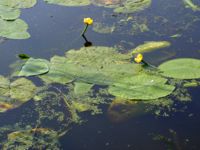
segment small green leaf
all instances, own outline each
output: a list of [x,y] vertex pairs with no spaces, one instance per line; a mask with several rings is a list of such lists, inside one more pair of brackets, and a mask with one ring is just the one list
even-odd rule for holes
[[29,58],[22,68],[18,75],[19,76],[31,76],[43,74],[47,73],[49,70],[49,61],[48,61],[44,59],[39,59]]

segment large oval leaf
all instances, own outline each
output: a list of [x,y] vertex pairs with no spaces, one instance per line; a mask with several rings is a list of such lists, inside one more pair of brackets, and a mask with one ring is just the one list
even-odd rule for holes
[[143,74],[123,79],[118,83],[113,84],[115,85],[109,87],[109,93],[117,97],[123,98],[126,99],[132,99],[149,100],[156,99],[162,97],[164,97],[172,93],[175,87],[174,86],[165,84],[166,81],[168,81],[164,78],[152,75]]
[[181,59],[176,59],[165,62],[159,66],[159,68],[163,73],[164,76],[180,79],[191,79],[200,78],[200,60],[196,59],[188,58],[179,58]]

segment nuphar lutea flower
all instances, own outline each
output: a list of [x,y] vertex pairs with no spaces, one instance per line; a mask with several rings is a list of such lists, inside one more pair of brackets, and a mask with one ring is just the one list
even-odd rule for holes
[[83,22],[88,25],[92,25],[93,23],[93,19],[91,18],[84,18]]
[[134,59],[135,62],[138,63],[142,62],[143,59],[143,55],[141,54],[137,54],[137,55]]

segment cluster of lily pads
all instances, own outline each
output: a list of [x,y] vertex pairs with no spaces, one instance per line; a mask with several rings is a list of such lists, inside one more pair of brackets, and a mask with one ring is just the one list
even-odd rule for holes
[[93,4],[94,5],[113,8],[115,9],[113,11],[117,13],[132,13],[134,12],[143,10],[151,5],[151,0],[44,0],[48,3],[52,4],[56,4],[66,6],[85,6]]
[[21,13],[21,9],[25,8],[29,8],[34,6],[36,4],[36,0],[28,0],[24,1],[18,0],[12,1],[14,0],[1,0],[0,3],[0,36],[12,39],[26,39],[30,37],[29,33],[27,32],[28,26],[23,20],[19,19]]
[[[0,78],[0,103],[1,113],[20,106],[33,99],[36,106],[35,110],[38,115],[38,119],[33,123],[32,129],[22,129],[15,138],[17,142],[24,138],[29,141],[30,145],[34,144],[34,140],[30,133],[34,128],[36,132],[44,134],[51,131],[52,133],[56,132],[57,138],[68,131],[69,124],[80,121],[78,113],[92,110],[92,114],[101,113],[100,104],[106,104],[111,103],[108,110],[109,117],[115,121],[119,121],[124,119],[131,115],[143,113],[147,111],[151,111],[151,106],[159,106],[155,113],[159,114],[162,107],[170,108],[174,101],[170,97],[175,97],[180,100],[187,101],[191,99],[184,87],[183,83],[187,86],[194,85],[189,82],[192,79],[198,86],[199,84],[196,79],[200,79],[200,60],[191,58],[181,58],[167,61],[158,66],[157,68],[146,64],[131,62],[132,58],[135,53],[143,53],[170,46],[170,43],[166,41],[152,41],[140,45],[128,53],[122,54],[118,52],[115,48],[99,46],[87,47],[83,47],[78,50],[73,49],[66,52],[65,56],[54,56],[49,60],[38,58],[27,57],[18,71],[14,72],[10,79],[2,76]],[[33,76],[40,79],[44,82],[44,86],[39,87],[26,77]],[[4,142],[5,147],[12,143],[12,134],[15,135],[16,130],[14,130]],[[49,127],[55,120],[59,128]],[[114,108],[120,106],[123,113],[119,113]],[[60,90],[60,92],[56,90],[48,90],[53,87]]]

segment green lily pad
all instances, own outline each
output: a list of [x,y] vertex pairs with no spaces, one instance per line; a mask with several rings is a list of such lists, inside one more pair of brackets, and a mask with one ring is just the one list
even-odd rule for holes
[[172,93],[175,88],[174,86],[165,84],[165,83],[167,80],[167,79],[153,75],[141,74],[142,75],[132,76],[134,77],[125,78],[116,83],[109,87],[109,93],[117,97],[123,98],[126,99],[133,99],[146,100],[150,100],[162,97],[164,97]]
[[179,58],[181,59],[176,59],[165,62],[158,67],[163,73],[161,73],[165,76],[173,78],[182,79],[193,79],[200,78],[200,60],[196,59],[188,58]]
[[36,91],[36,86],[29,80],[25,78],[21,78],[17,79],[16,80],[12,82],[8,79],[2,76],[0,76],[0,94],[2,98],[0,99],[4,100],[9,101],[9,99],[13,99],[18,101],[21,102],[25,102],[32,98],[34,95]]
[[13,8],[28,8],[32,7],[36,4],[37,0],[1,0],[0,3],[0,5],[7,6]]
[[[90,84],[105,85],[109,86],[109,91],[112,95],[123,98],[128,99],[142,99],[146,100],[159,98],[160,97],[164,97],[170,94],[174,90],[174,86],[166,84],[167,79],[158,76],[146,74],[143,67],[139,64],[132,63],[130,62],[131,54],[121,54],[116,51],[116,49],[108,47],[90,47],[88,48],[82,48],[79,50],[70,50],[66,52],[66,57],[55,56],[51,58],[50,65],[50,70],[47,74],[40,76],[44,81],[49,80],[51,84],[51,82],[58,82],[64,84],[72,81],[81,82],[85,84]],[[77,92],[80,87],[82,88],[82,84],[80,85],[78,84],[75,88]]]
[[134,49],[133,48],[132,54],[142,53],[149,52],[159,49],[163,48],[168,47],[171,45],[170,42],[166,41],[149,41],[151,42],[147,42],[143,44],[138,46]]
[[79,50],[71,50],[66,53],[66,57],[55,56],[51,58],[50,65],[50,69],[49,73],[42,76],[40,77],[45,80],[44,81],[48,80],[51,82],[67,83],[72,81],[73,80],[77,80],[88,83],[94,84],[107,85],[113,83],[113,81],[118,79],[119,78],[124,76],[124,74],[129,75],[137,74],[141,69],[141,66],[136,64],[130,64],[130,60],[131,55],[119,54],[116,50],[116,49],[108,47],[90,47],[88,48],[82,48]]
[[0,18],[6,20],[13,20],[17,19],[20,15],[20,10],[15,8],[12,8],[5,6],[0,5]]
[[46,2],[50,4],[54,4],[66,6],[83,6],[90,5],[90,0],[43,0]]
[[39,59],[29,58],[23,66],[21,70],[18,75],[19,76],[31,76],[43,74],[47,73],[49,70],[49,61],[48,61],[44,59]]
[[0,20],[0,36],[5,37],[11,39],[26,39],[30,37],[29,33],[27,32],[28,26],[23,20],[19,19],[17,19],[13,21],[8,21],[1,19]]

